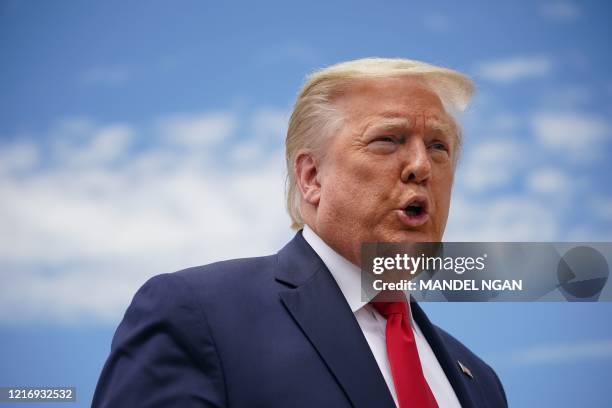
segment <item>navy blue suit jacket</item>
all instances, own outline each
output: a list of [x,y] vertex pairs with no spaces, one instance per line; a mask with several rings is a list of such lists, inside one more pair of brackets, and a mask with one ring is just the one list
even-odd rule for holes
[[[299,232],[277,255],[227,261],[157,276],[145,283],[135,296],[115,334],[110,354],[101,374],[93,400],[93,407],[373,407],[394,407],[394,402],[376,362],[355,318],[329,270]],[[502,385],[492,369],[457,340],[431,323],[418,305],[412,303],[413,316],[430,344],[463,407],[506,407],[507,403]],[[473,379],[461,370],[458,361],[470,369]]]

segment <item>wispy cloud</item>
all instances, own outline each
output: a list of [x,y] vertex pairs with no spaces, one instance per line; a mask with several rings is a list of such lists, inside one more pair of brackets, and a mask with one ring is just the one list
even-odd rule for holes
[[[584,240],[607,240],[610,235],[597,219],[599,212],[591,211],[582,221],[575,220],[575,202],[581,201],[599,190],[596,172],[605,162],[595,161],[573,160],[569,155],[578,155],[574,145],[559,147],[543,143],[540,138],[544,125],[537,134],[532,123],[532,118],[546,116],[547,112],[538,112],[533,115],[513,113],[493,107],[494,103],[490,102],[480,109],[488,109],[485,114],[471,116],[466,135],[465,151],[460,161],[454,184],[454,190],[445,238],[450,241],[549,241],[570,240],[577,236]],[[605,152],[605,144],[587,144],[586,150],[598,146]],[[605,205],[604,200],[596,204],[600,211]],[[581,113],[572,110],[575,116]],[[555,133],[554,128],[546,131]]]
[[459,171],[459,177],[461,177],[462,184],[472,191],[480,191],[503,187],[511,181],[516,173],[521,170],[521,164],[529,154],[525,151],[526,147],[517,141],[509,139],[493,139],[482,143],[474,147],[462,161]]
[[0,174],[7,173],[17,173],[20,171],[29,169],[36,165],[39,162],[41,154],[37,145],[31,141],[19,141],[6,146],[2,149],[0,149]]
[[607,339],[601,340],[594,340],[571,343],[549,344],[538,345],[523,350],[517,351],[511,354],[511,359],[513,363],[518,365],[537,364],[549,364],[562,363],[576,361],[583,361],[587,359],[601,360],[602,359],[612,359],[612,340]]
[[277,139],[279,135],[283,136],[285,135],[290,115],[290,111],[284,111],[274,108],[265,107],[258,110],[252,118],[251,127],[257,137],[266,137],[266,135],[273,135]]
[[561,170],[557,168],[541,168],[529,173],[527,180],[528,187],[531,191],[542,194],[562,195],[566,191],[570,190],[575,191],[575,178],[571,178]]
[[236,126],[236,120],[231,113],[223,112],[211,112],[213,113],[191,114],[178,114],[166,117],[160,120],[157,125],[163,139],[168,143],[178,145],[192,149],[206,149],[227,139],[234,133]]
[[562,151],[567,157],[583,161],[592,160],[601,156],[604,151],[603,146],[609,145],[612,138],[612,124],[607,120],[599,116],[572,111],[564,112],[544,112],[536,114],[532,119],[532,126],[534,134],[538,140],[544,147],[558,151]]
[[496,195],[491,198],[475,198],[463,192],[457,192],[453,198],[449,217],[449,221],[445,235],[445,241],[456,241],[500,242],[509,241],[550,241],[558,237],[561,225],[558,221],[559,213],[543,200],[526,194],[506,194]]
[[[37,139],[4,143],[0,152],[13,158],[0,166],[0,224],[4,227],[0,239],[0,278],[12,284],[0,286],[0,321],[63,320],[106,320],[118,318],[136,289],[151,275],[237,256],[251,256],[274,252],[291,236],[284,208],[284,168],[282,142],[274,109],[241,115],[230,112],[213,112],[194,115],[174,115],[157,119],[141,126],[124,123],[96,123],[88,119],[71,118],[53,126]],[[245,144],[258,151],[257,159],[235,165],[236,157],[243,159]],[[228,143],[236,134],[238,128],[253,136],[242,138],[240,143]],[[208,161],[210,146],[222,147],[214,150],[215,162]],[[262,141],[268,144],[266,148],[259,147]]]
[[551,72],[553,66],[552,62],[549,58],[542,56],[516,56],[518,57],[507,58],[483,62],[478,67],[477,72],[480,77],[494,82],[509,83],[524,79],[543,76]]
[[565,1],[558,1],[554,2],[548,2],[540,5],[540,14],[544,17],[551,20],[562,22],[574,21],[580,17],[582,13],[576,4]]
[[116,123],[97,127],[92,127],[86,132],[85,137],[78,138],[72,137],[67,137],[56,139],[53,144],[54,155],[54,159],[63,163],[63,166],[91,166],[111,164],[126,154],[134,138],[134,130],[128,125],[120,123]]

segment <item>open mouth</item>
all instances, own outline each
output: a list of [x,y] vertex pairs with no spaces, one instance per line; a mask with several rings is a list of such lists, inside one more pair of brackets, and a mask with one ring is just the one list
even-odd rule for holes
[[401,222],[405,225],[412,228],[420,226],[424,224],[428,221],[428,204],[427,199],[423,196],[419,196],[411,200],[402,210],[398,211],[398,216]]
[[407,215],[412,216],[418,216],[424,213],[425,213],[425,208],[423,204],[418,202],[416,202],[407,206],[404,210]]
[[424,196],[419,196],[412,199],[404,209],[405,214],[411,217],[418,217],[424,215],[428,212],[428,202]]

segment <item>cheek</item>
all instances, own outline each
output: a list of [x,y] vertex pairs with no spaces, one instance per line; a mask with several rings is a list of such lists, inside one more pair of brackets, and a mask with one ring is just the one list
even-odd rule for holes
[[343,206],[343,211],[355,213],[366,212],[372,215],[373,208],[382,208],[379,203],[387,201],[392,189],[389,183],[389,169],[385,169],[383,164],[360,158],[346,156],[336,160],[333,165],[325,170],[325,181],[322,186],[322,193],[327,196],[328,202],[336,207]]
[[382,161],[367,159],[356,160],[351,164],[351,168],[347,169],[352,175],[352,179],[355,189],[352,193],[354,194],[354,198],[363,202],[363,207],[368,208],[371,215],[375,214],[386,208],[385,203],[389,203],[390,198],[394,195],[396,185],[399,180],[399,172],[396,171],[391,160]]
[[432,180],[432,187],[433,199],[435,203],[435,211],[441,223],[444,224],[449,210],[453,180],[453,174],[451,170],[446,172],[443,172],[437,177]]
[[371,162],[356,154],[338,154],[329,168],[326,173],[328,177],[335,179],[336,182],[340,182],[343,184],[336,184],[331,186],[331,188],[336,188],[341,185],[343,189],[356,191],[370,186],[376,180],[376,168]]

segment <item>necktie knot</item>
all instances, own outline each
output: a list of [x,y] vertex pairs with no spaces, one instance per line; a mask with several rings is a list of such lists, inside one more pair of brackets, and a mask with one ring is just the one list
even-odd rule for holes
[[399,314],[403,317],[407,316],[407,305],[405,301],[395,302],[381,302],[375,301],[370,303],[383,317],[388,318],[390,315]]

